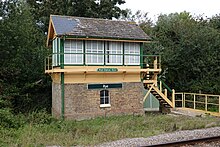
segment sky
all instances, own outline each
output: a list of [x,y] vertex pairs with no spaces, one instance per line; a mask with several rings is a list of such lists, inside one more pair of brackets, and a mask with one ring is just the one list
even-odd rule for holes
[[148,17],[149,17],[153,20],[155,20],[159,14],[168,14],[177,12],[181,12],[186,11],[191,13],[191,15],[196,16],[202,15],[204,17],[211,17],[216,14],[220,14],[220,0],[124,0],[127,2],[119,7],[123,9],[124,9],[128,8],[132,10],[132,12],[136,12],[137,10],[141,10],[144,12],[148,12]]

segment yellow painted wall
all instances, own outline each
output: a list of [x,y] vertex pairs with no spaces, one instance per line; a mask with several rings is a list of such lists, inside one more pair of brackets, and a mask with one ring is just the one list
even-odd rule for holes
[[[108,83],[127,82],[139,82],[141,81],[140,74],[140,67],[138,66],[69,66],[64,68],[64,82],[67,83]],[[52,79],[54,83],[60,83],[60,73],[58,72],[53,72],[52,74],[51,72]],[[99,68],[117,68],[118,70],[118,72],[97,72],[98,67]],[[56,70],[55,68],[54,71]]]

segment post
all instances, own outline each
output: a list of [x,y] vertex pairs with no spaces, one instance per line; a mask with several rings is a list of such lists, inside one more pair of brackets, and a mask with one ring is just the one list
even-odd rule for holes
[[[64,121],[65,115],[64,117],[65,113],[65,101],[64,103],[65,98],[65,94],[64,90],[65,92],[64,83],[65,83],[64,80],[64,72],[62,72],[61,75],[61,82],[60,80],[61,84],[60,82],[61,86],[61,117]],[[61,69],[64,69],[64,39],[62,39],[60,43],[60,59],[61,63],[60,66],[61,64]]]
[[160,90],[162,93],[162,82],[160,80]]
[[219,97],[219,114],[220,112],[220,95]]
[[205,111],[207,111],[207,95],[205,95]]
[[155,57],[154,64],[154,69],[157,69],[157,57]]
[[173,108],[175,108],[175,91],[176,90],[172,89],[172,98]]
[[[48,63],[47,64],[48,68],[47,66],[48,69],[46,70],[50,70],[50,65],[49,56],[48,58]],[[51,66],[53,67],[53,61],[52,62]],[[53,58],[51,59],[53,60]],[[53,56],[53,55],[52,54],[52,56]]]
[[183,106],[185,109],[185,93],[183,93]]
[[194,105],[196,105],[195,100],[196,96],[195,98],[195,94],[194,95],[193,105],[195,110],[196,106]]
[[184,106],[184,93],[180,94],[182,95],[182,109]]
[[163,89],[166,90],[164,92],[164,94],[167,98],[167,89]]

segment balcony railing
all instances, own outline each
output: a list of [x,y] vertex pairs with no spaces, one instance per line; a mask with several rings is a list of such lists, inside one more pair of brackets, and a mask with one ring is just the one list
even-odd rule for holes
[[[146,55],[128,54],[112,54],[94,53],[63,53],[65,54],[59,53],[55,53],[50,55],[45,59],[45,71],[53,70],[54,68],[68,66],[91,66],[95,65],[100,66],[139,66],[143,69],[161,69],[161,59],[160,55]],[[67,55],[74,56],[78,55],[82,55],[82,63],[64,63],[65,59],[64,59]],[[86,59],[88,55],[99,56],[103,57],[103,62],[99,63],[88,63],[87,64]],[[112,57],[110,56],[115,56],[119,58],[122,58],[122,62],[118,64],[119,63],[106,63],[107,57]],[[136,61],[138,58],[138,62],[134,63],[130,63],[126,62],[126,58],[136,58]]]

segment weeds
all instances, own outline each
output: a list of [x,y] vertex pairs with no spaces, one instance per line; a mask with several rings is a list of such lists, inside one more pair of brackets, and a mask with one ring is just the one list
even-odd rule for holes
[[4,127],[0,127],[0,146],[36,146],[59,145],[63,146],[86,145],[93,145],[101,143],[120,139],[124,138],[145,137],[170,132],[181,130],[188,130],[193,129],[204,128],[208,126],[220,126],[219,118],[208,116],[204,118],[195,117],[179,116],[173,116],[158,114],[153,114],[149,113],[144,116],[115,116],[103,118],[98,118],[89,120],[77,121],[60,121],[53,118],[49,115],[43,111],[41,112],[35,112],[24,118],[26,123],[20,126],[18,129],[14,128],[10,128],[8,129]]

